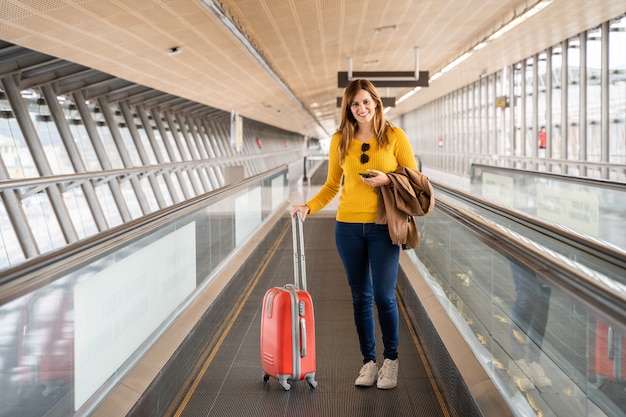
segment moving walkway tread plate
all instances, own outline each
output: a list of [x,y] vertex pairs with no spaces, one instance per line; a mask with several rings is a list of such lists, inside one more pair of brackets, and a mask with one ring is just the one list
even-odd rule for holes
[[[264,293],[269,287],[285,285],[293,280],[293,257],[290,233],[286,234],[270,262],[197,385],[185,405],[179,408],[181,417],[204,416],[342,416],[376,417],[383,416],[425,416],[434,417],[447,415],[441,406],[407,326],[401,315],[399,356],[400,362],[398,388],[391,390],[380,390],[376,388],[357,388],[353,384],[362,363],[353,319],[351,299],[345,274],[334,244],[334,219],[309,217],[305,223],[305,236],[308,289],[312,295],[315,308],[318,388],[313,389],[304,381],[292,382],[290,391],[285,391],[275,379],[263,381],[259,355],[260,313]],[[379,356],[378,362],[382,364],[382,341],[379,333],[377,337]],[[278,227],[290,227],[286,218]]]

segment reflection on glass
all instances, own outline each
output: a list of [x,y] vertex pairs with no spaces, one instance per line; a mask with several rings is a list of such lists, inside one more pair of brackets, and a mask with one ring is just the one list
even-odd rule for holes
[[20,298],[0,307],[0,325],[4,342],[0,347],[0,416],[42,416],[58,402],[72,393],[74,372],[73,363],[74,330],[73,301],[72,289],[67,280],[60,280],[44,289]]
[[456,222],[436,211],[429,216],[416,219],[419,229],[421,245],[415,252],[429,283],[437,287],[436,293],[444,293],[448,303],[444,306],[464,335],[473,334],[467,344],[473,349],[516,416],[622,416],[626,411],[626,393],[623,338],[618,329],[610,324],[602,325],[594,310],[586,303],[546,280],[543,276],[523,265],[508,258]]
[[584,235],[600,240],[626,251],[626,225],[623,220],[626,215],[626,188],[618,186],[614,187],[605,187],[598,184],[583,184],[563,178],[551,178],[541,177],[521,171],[487,166],[475,166],[475,170],[480,171],[480,175],[475,174],[472,192],[494,203],[508,206],[538,218],[570,229]]
[[511,261],[510,267],[515,289],[515,299],[511,315],[511,337],[510,354],[512,362],[510,369],[514,380],[521,390],[528,390],[536,387],[540,389],[552,385],[551,380],[547,377],[541,364],[542,345],[549,313],[551,288],[544,282],[531,270],[524,266]]
[[[110,390],[141,357],[143,344],[149,344],[161,335],[198,287],[214,278],[215,271],[254,230],[284,205],[288,195],[287,168],[279,172],[240,186],[237,194],[227,194],[182,217],[164,223],[142,236],[120,242],[120,246],[110,247],[106,254],[101,252],[50,284],[17,299],[0,306],[0,417],[48,417],[53,409],[56,415],[73,415],[84,404],[94,400],[92,394]],[[237,207],[243,200],[254,203],[248,207]]]

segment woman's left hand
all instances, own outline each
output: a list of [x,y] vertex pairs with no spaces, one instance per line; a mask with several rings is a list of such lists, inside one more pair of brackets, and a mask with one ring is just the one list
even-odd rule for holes
[[364,183],[373,187],[388,186],[391,181],[390,179],[384,172],[372,169],[368,169],[367,172],[373,176],[369,177],[370,178],[364,177],[360,177]]

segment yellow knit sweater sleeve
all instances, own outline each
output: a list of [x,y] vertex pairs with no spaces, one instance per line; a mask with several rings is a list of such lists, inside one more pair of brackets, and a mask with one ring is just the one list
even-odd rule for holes
[[[388,128],[387,135],[389,142],[387,146],[379,148],[375,137],[365,143],[371,145],[367,151],[362,151],[362,142],[353,140],[342,163],[340,160],[340,149],[341,133],[335,133],[332,138],[329,149],[329,162],[327,178],[320,190],[307,204],[312,214],[322,209],[341,191],[336,219],[341,222],[356,223],[374,223],[377,213],[378,195],[375,188],[363,183],[359,173],[364,173],[368,169],[375,169],[386,173],[395,171],[400,166],[405,166],[413,169],[417,169],[415,158],[411,145],[404,131],[398,127]],[[361,156],[364,152],[368,157],[367,163],[361,163]]]

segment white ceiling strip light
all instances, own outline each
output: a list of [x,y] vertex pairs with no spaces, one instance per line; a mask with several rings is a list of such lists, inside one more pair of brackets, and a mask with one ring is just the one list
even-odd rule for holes
[[[472,48],[445,66],[430,77],[429,81],[431,82],[437,79],[447,72],[457,66],[471,56],[474,52],[483,48],[490,42],[500,37],[532,16],[536,14],[552,3],[553,0],[541,0],[533,6],[525,11],[520,15],[514,18],[485,39],[472,47]],[[413,95],[422,88],[418,87],[412,89],[396,100],[396,103],[401,103]]]

